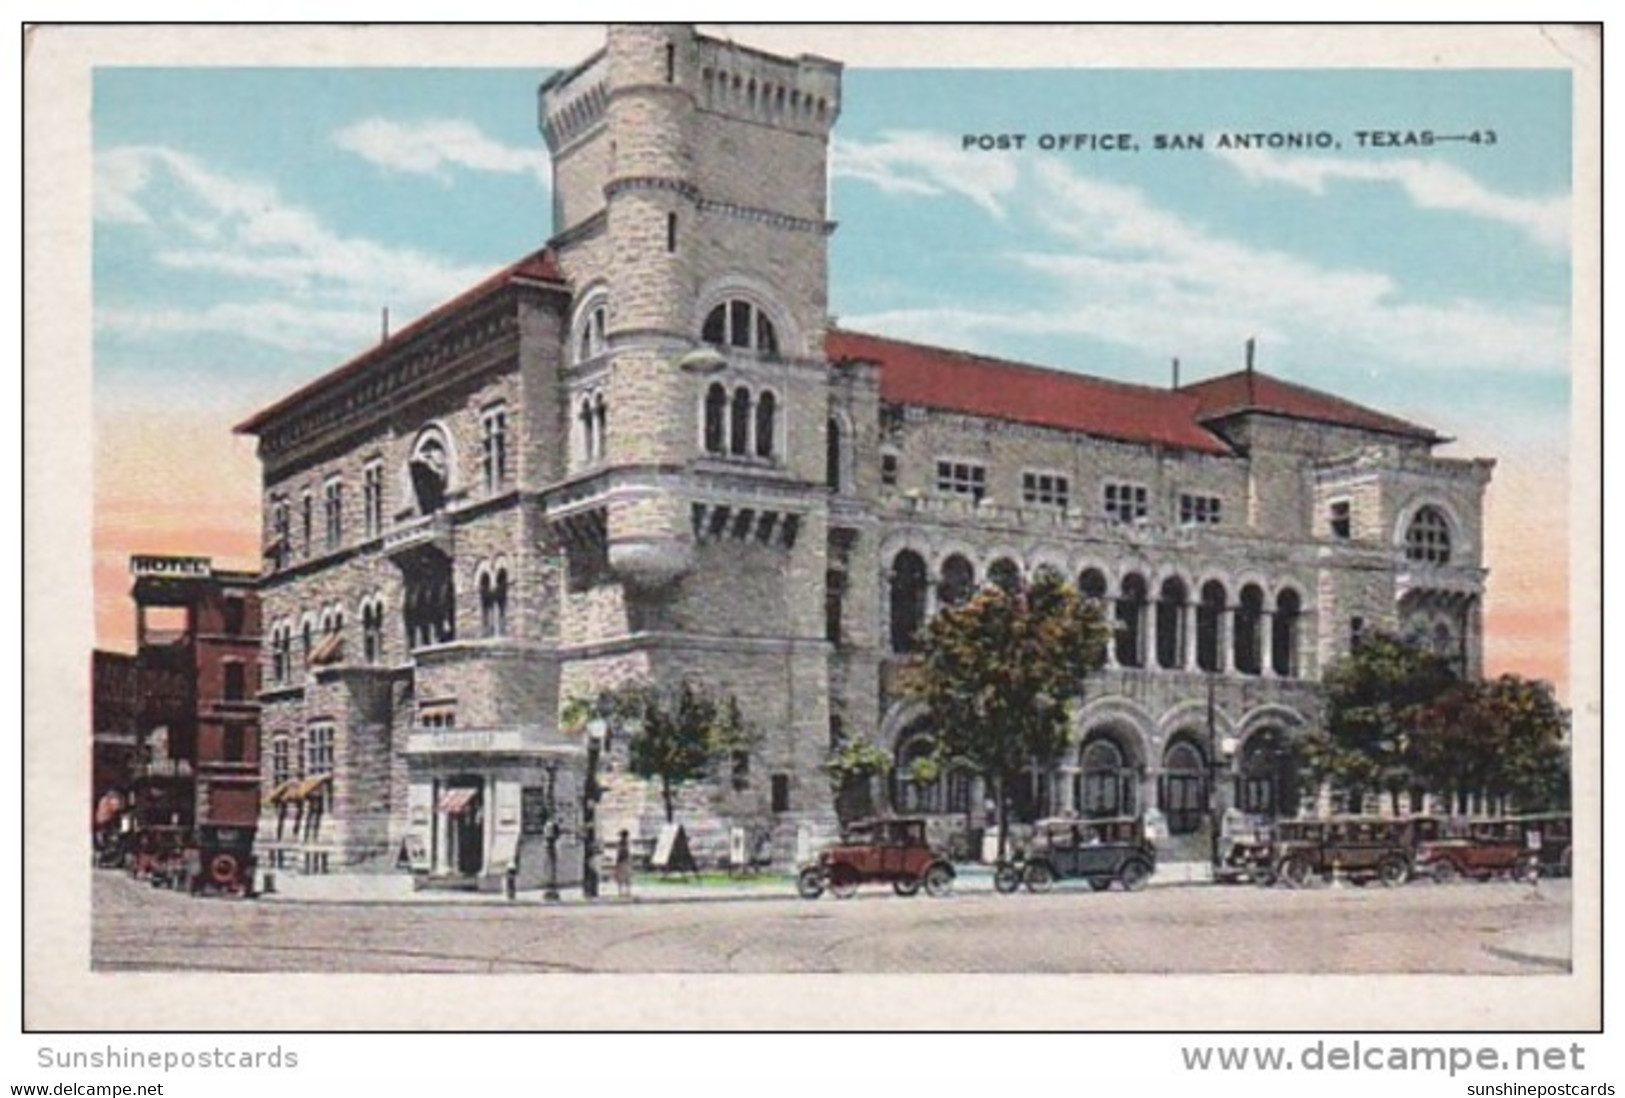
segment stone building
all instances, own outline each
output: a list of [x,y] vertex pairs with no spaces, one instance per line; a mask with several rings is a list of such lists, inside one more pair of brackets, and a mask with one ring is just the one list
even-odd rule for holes
[[[289,841],[345,866],[412,867],[429,877],[492,886],[514,858],[534,884],[542,821],[560,824],[559,879],[579,873],[586,732],[559,726],[564,705],[630,679],[695,680],[737,697],[760,739],[681,806],[703,850],[731,823],[771,829],[779,855],[834,823],[826,756],[843,737],[869,736],[907,764],[930,746],[928,717],[895,698],[890,681],[935,606],[1050,567],[1106,602],[1119,624],[1113,659],[1077,715],[1077,752],[1026,790],[1023,812],[1111,813],[1160,806],[1177,834],[1199,834],[1215,775],[1251,810],[1295,810],[1278,774],[1281,743],[1313,721],[1312,680],[1363,629],[1416,629],[1476,672],[1481,651],[1481,506],[1491,464],[1435,458],[1432,431],[1250,369],[1171,390],[1118,384],[832,328],[828,312],[828,137],[840,111],[841,65],[818,57],[781,58],[675,27],[613,27],[603,51],[542,84],[540,128],[553,157],[554,235],[546,246],[244,423],[264,462],[265,779],[272,790],[325,774],[319,824]],[[648,837],[661,820],[658,797],[625,772],[624,737],[608,730],[601,825]],[[951,770],[930,787],[895,781],[896,806],[971,821],[981,800],[973,777]]]

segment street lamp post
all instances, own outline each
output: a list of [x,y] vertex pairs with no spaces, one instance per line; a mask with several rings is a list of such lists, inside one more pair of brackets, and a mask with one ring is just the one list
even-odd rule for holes
[[582,888],[584,898],[593,899],[599,895],[598,853],[596,809],[602,793],[598,778],[601,754],[607,740],[609,706],[606,699],[600,701],[598,709],[599,715],[587,723],[586,772],[583,787],[582,816],[582,839],[583,859]]
[[1220,848],[1221,834],[1226,806],[1221,791],[1221,780],[1225,766],[1234,753],[1235,743],[1231,737],[1221,738],[1218,733],[1216,714],[1216,673],[1210,673],[1207,678],[1207,701],[1206,716],[1209,768],[1210,864],[1216,871],[1220,866],[1222,853]]
[[544,763],[547,776],[547,821],[544,831],[548,865],[548,877],[543,896],[544,901],[555,902],[561,899],[558,887],[558,842],[560,830],[557,818],[556,779],[558,759],[550,756]]

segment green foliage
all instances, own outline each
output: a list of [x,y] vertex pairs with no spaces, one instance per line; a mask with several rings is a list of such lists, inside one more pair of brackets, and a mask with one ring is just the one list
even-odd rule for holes
[[706,777],[714,765],[735,751],[751,749],[758,737],[744,720],[735,696],[720,697],[698,685],[685,680],[675,687],[660,687],[644,682],[629,683],[604,695],[592,708],[608,710],[614,720],[629,732],[629,761],[632,772],[642,778],[659,780],[667,822],[674,820],[676,787]]
[[850,777],[869,777],[885,774],[891,768],[891,756],[883,749],[862,737],[853,737],[844,742],[832,753],[824,766],[838,787]]
[[1110,630],[1097,607],[1062,581],[1042,575],[1032,586],[1008,593],[996,587],[985,588],[962,607],[944,609],[926,628],[919,661],[905,676],[904,689],[928,708],[937,732],[937,759],[962,758],[985,774],[1006,778],[1035,763],[1046,765],[1058,758],[1068,744],[1070,704],[1083,696],[1087,676],[1103,666]]

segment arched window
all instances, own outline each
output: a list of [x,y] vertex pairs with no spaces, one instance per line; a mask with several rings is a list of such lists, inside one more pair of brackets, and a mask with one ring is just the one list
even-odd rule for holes
[[1204,756],[1188,738],[1172,741],[1164,756],[1163,773],[1159,782],[1159,801],[1171,834],[1189,834],[1200,829],[1208,811],[1208,783]]
[[940,779],[927,782],[916,780],[914,773],[915,764],[931,758],[935,750],[935,741],[928,732],[921,732],[907,738],[898,749],[896,762],[897,784],[897,810],[907,813],[937,813],[942,811],[942,783]]
[[1146,606],[1148,601],[1148,588],[1145,579],[1137,573],[1132,573],[1123,579],[1117,605],[1116,658],[1119,666],[1137,668],[1144,666],[1144,627]]
[[1197,613],[1197,665],[1203,672],[1220,672],[1220,643],[1223,614],[1227,604],[1227,594],[1223,585],[1217,581],[1209,581],[1202,586]]
[[1104,605],[1107,593],[1107,584],[1106,577],[1099,569],[1089,568],[1080,573],[1078,584],[1079,593],[1085,598],[1095,601]]
[[409,468],[415,499],[420,513],[426,515],[436,513],[443,508],[450,483],[450,470],[449,450],[444,437],[438,428],[430,428],[419,437],[409,461]]
[[706,343],[754,351],[761,355],[774,356],[779,355],[779,343],[775,327],[766,314],[752,303],[743,299],[730,299],[715,306],[708,314],[702,328],[702,338]]
[[1432,564],[1447,564],[1451,558],[1451,534],[1448,520],[1440,509],[1429,504],[1417,510],[1406,532],[1406,556],[1408,560]]
[[383,629],[384,609],[381,601],[375,600],[362,606],[363,636],[363,657],[366,664],[376,664],[383,659]]
[[731,403],[730,440],[730,453],[737,456],[746,455],[749,451],[749,437],[751,422],[751,394],[748,388],[741,386],[734,390]]
[[833,491],[839,491],[842,486],[841,467],[842,463],[842,435],[839,421],[831,415],[827,421],[826,454],[826,486]]
[[713,454],[723,454],[726,450],[726,423],[729,399],[726,388],[721,383],[714,383],[708,388],[705,405],[704,434],[706,452]]
[[990,565],[988,571],[988,581],[1008,595],[1015,595],[1020,591],[1023,585],[1022,569],[1013,561],[1008,558],[999,558]]
[[607,451],[607,403],[605,395],[601,391],[595,396],[592,413],[594,424],[593,438],[596,448],[592,456],[596,459],[602,459]]
[[479,592],[481,615],[481,633],[486,639],[506,636],[506,621],[508,590],[508,576],[505,568],[500,566],[493,571],[489,570],[481,572],[479,580]]
[[1161,584],[1156,610],[1157,622],[1157,664],[1165,669],[1183,668],[1185,659],[1187,587],[1179,577],[1170,577]]
[[1294,677],[1298,674],[1297,657],[1301,611],[1301,598],[1295,590],[1287,589],[1278,594],[1272,627],[1271,650],[1272,654],[1271,665],[1276,674],[1285,677]]
[[1297,781],[1288,734],[1279,728],[1265,728],[1247,737],[1241,749],[1237,787],[1237,805],[1243,813],[1269,817],[1290,817],[1297,814]]
[[581,455],[584,463],[591,463],[596,457],[596,445],[595,431],[596,421],[594,411],[590,397],[584,397],[580,404],[577,416],[581,432]]
[[606,345],[607,305],[599,304],[590,309],[583,321],[577,343],[577,362],[585,362],[596,357],[604,351]]
[[1086,743],[1081,752],[1078,796],[1077,801],[1080,814],[1089,817],[1100,818],[1127,814],[1129,801],[1125,798],[1125,780],[1129,775],[1121,748],[1109,738],[1098,736]]
[[967,602],[975,591],[975,579],[974,568],[964,556],[954,553],[943,562],[939,587],[939,598],[943,605],[957,607]]
[[1037,566],[1034,570],[1034,584],[1042,581],[1054,585],[1058,585],[1064,582],[1064,576],[1058,568],[1051,564],[1045,563]]
[[776,398],[772,392],[764,391],[758,398],[756,410],[756,421],[755,454],[761,458],[770,458],[774,455],[776,415]]
[[904,550],[893,559],[890,580],[890,623],[891,645],[894,652],[909,653],[917,650],[919,642],[919,631],[925,620],[927,572],[923,557],[911,550]]
[[1261,636],[1260,630],[1264,605],[1264,593],[1257,585],[1250,584],[1242,588],[1234,621],[1234,661],[1236,670],[1244,674],[1256,675],[1262,672]]

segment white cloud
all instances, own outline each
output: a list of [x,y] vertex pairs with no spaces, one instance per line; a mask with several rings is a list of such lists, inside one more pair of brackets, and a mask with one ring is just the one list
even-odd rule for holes
[[[1406,300],[1402,287],[1383,272],[1332,269],[1291,254],[1263,249],[1219,235],[1155,205],[1136,188],[1085,177],[1059,165],[1036,166],[1033,193],[1023,195],[1022,207],[1036,211],[1052,247],[1012,252],[1005,259],[1040,277],[1051,290],[1032,297],[1032,305],[907,309],[843,318],[843,324],[924,340],[992,348],[1004,337],[1053,335],[1090,338],[1133,349],[1135,356],[1180,356],[1195,377],[1240,365],[1244,340],[1257,336],[1266,370],[1273,359],[1282,373],[1312,369],[1362,370],[1493,371],[1554,374],[1568,371],[1568,320],[1562,307],[1460,300],[1428,302]],[[1091,372],[1113,373],[1113,363],[1060,363]]]
[[466,120],[432,120],[408,123],[373,117],[345,128],[333,136],[338,147],[386,170],[433,177],[449,184],[452,169],[508,174],[530,173],[546,185],[550,178],[549,158],[544,149],[515,148],[493,140]]
[[872,184],[887,193],[935,197],[952,194],[968,199],[990,214],[1001,219],[1006,215],[1002,200],[1016,185],[1019,177],[1014,162],[1009,157],[962,151],[953,139],[942,135],[917,132],[888,132],[872,143],[836,139],[830,168],[834,177],[855,179]]
[[1320,196],[1332,181],[1387,183],[1400,186],[1415,205],[1424,209],[1454,212],[1511,226],[1541,246],[1554,251],[1568,250],[1571,219],[1569,198],[1563,195],[1540,198],[1517,197],[1492,191],[1466,173],[1448,164],[1410,159],[1390,161],[1361,161],[1329,157],[1286,157],[1263,150],[1217,150],[1214,154],[1240,172],[1248,181],[1282,183]]
[[[375,316],[386,305],[404,322],[491,273],[489,268],[451,263],[423,252],[332,232],[310,211],[284,200],[273,186],[216,171],[190,155],[162,147],[134,146],[111,149],[97,157],[96,217],[105,223],[140,226],[150,247],[150,260],[156,267],[211,276],[211,282],[191,287],[176,298],[199,303],[156,309],[102,309],[96,323],[105,330],[133,337],[185,331],[226,331],[222,325],[237,323],[243,337],[289,350],[331,351],[356,345],[377,323],[355,325],[348,318]],[[231,303],[221,300],[241,284],[282,295],[278,300]]]

